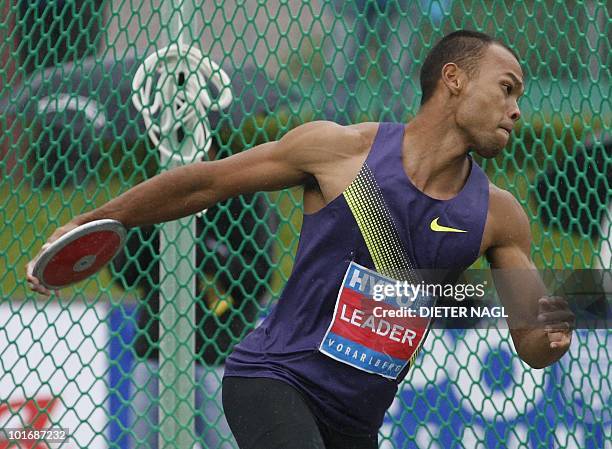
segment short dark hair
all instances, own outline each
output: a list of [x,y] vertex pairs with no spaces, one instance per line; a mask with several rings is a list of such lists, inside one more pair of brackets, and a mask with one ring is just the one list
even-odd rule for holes
[[492,44],[497,44],[507,49],[519,60],[518,56],[513,50],[503,43],[484,33],[467,30],[460,30],[447,35],[438,42],[432,49],[426,58],[420,72],[420,83],[422,92],[421,107],[432,97],[438,82],[440,80],[442,67],[446,64],[452,62],[461,68],[467,71],[470,76],[477,73],[479,59],[482,57],[486,49]]

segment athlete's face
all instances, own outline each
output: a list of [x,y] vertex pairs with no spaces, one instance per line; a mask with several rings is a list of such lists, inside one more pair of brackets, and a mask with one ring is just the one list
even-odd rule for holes
[[511,52],[501,46],[494,44],[488,47],[479,62],[477,73],[469,77],[465,86],[462,90],[456,116],[458,125],[466,135],[470,143],[470,147],[483,157],[488,158],[494,157],[507,145],[511,133],[516,122],[520,117],[520,112],[517,101],[524,91],[522,70],[518,62]]

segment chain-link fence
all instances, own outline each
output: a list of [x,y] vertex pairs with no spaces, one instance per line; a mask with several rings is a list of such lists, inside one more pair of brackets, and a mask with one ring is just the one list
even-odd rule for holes
[[[0,3],[0,100],[1,116],[0,153],[1,269],[0,274],[0,428],[13,429],[66,428],[70,437],[63,447],[179,447],[191,440],[203,448],[235,448],[221,410],[220,385],[224,361],[231,349],[272,307],[289,275],[301,224],[300,190],[240,197],[216,205],[200,216],[173,224],[131,230],[126,251],[98,276],[47,300],[26,291],[23,268],[55,227],[166,168],[193,160],[193,149],[211,148],[197,157],[215,160],[279,137],[298,123],[323,118],[343,123],[410,120],[419,107],[418,71],[433,43],[452,30],[467,28],[487,32],[503,40],[521,56],[527,89],[520,105],[524,115],[506,151],[494,161],[480,161],[492,181],[518,198],[531,220],[533,258],[538,268],[610,268],[612,150],[610,92],[610,4],[602,0],[575,1],[363,0],[354,1],[8,0]],[[559,363],[542,371],[529,369],[516,358],[506,331],[433,331],[387,415],[379,436],[381,448],[550,448],[600,448],[611,442],[609,331],[578,331],[569,354]],[[159,52],[157,70],[146,78],[157,84],[163,107],[135,109],[132,83],[146,57],[174,43],[174,54]],[[191,87],[209,92],[210,101],[198,104]],[[19,436],[19,447],[44,447]],[[179,108],[186,103],[194,107],[192,116]],[[201,52],[196,62],[186,62],[193,51]],[[232,98],[222,100],[228,80]],[[14,444],[0,438],[0,449]],[[160,86],[165,75],[173,88]]]

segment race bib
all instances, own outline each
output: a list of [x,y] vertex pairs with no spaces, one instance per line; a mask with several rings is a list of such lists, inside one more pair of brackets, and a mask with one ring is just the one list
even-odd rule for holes
[[431,320],[416,316],[414,304],[424,302],[422,297],[417,301],[405,296],[382,296],[385,285],[395,285],[397,281],[374,272],[351,261],[344,278],[337,299],[333,318],[318,350],[326,355],[363,371],[380,375],[390,379],[396,379],[404,368],[416,357]]

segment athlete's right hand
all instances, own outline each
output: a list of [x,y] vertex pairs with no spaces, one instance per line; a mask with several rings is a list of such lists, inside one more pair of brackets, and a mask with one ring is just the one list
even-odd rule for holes
[[63,235],[72,230],[80,225],[76,220],[72,220],[63,226],[56,229],[54,233],[50,236],[46,242],[41,248],[36,256],[25,265],[27,283],[29,288],[33,291],[42,294],[46,296],[50,296],[51,292],[40,283],[40,280],[33,275],[33,267],[36,261],[40,256],[42,252]]

